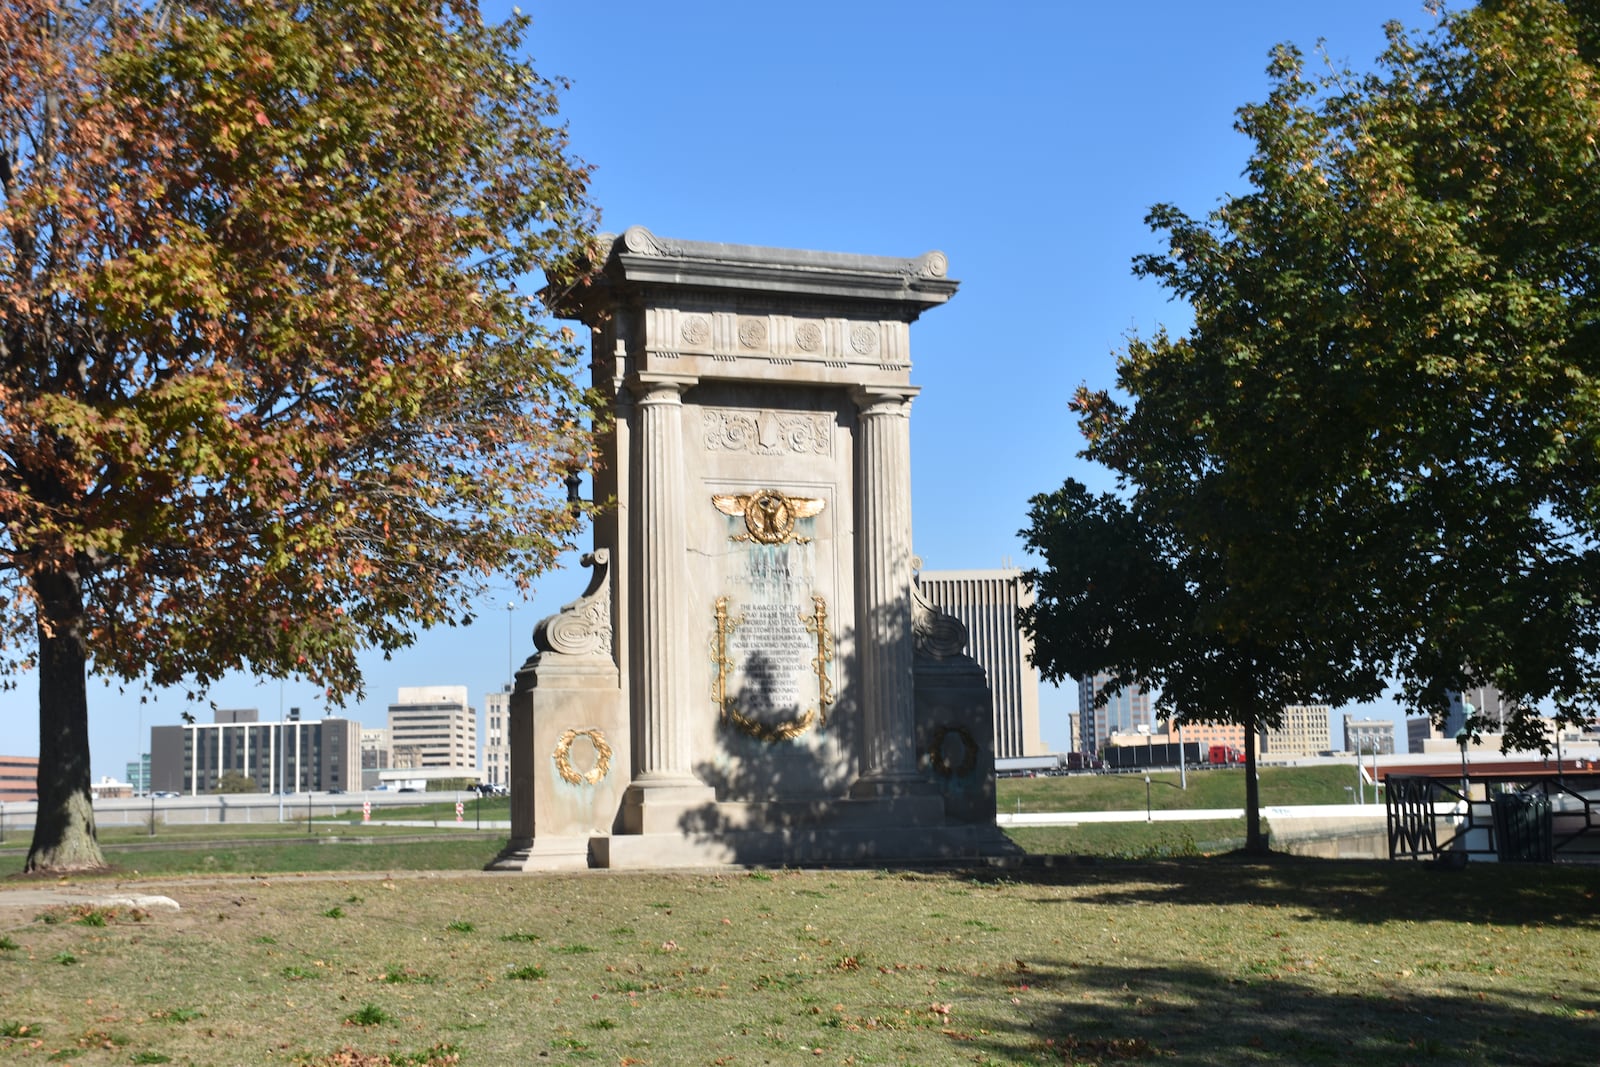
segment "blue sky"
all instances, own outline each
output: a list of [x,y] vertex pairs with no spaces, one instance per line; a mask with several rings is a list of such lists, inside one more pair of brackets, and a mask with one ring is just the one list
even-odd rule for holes
[[[523,0],[534,21],[527,48],[541,71],[573,80],[563,108],[576,153],[597,167],[592,191],[608,231],[640,224],[665,237],[901,256],[941,249],[962,290],[914,326],[913,501],[915,548],[930,569],[1028,565],[1018,539],[1029,497],[1073,478],[1109,488],[1105,473],[1083,461],[1066,401],[1077,384],[1110,385],[1116,352],[1129,332],[1186,325],[1185,309],[1130,273],[1132,256],[1159,247],[1142,218],[1157,201],[1204,214],[1224,193],[1241,191],[1247,143],[1231,128],[1236,107],[1265,95],[1267,54],[1275,43],[1291,40],[1312,56],[1320,37],[1332,58],[1363,68],[1382,50],[1384,21],[1425,22],[1420,0],[1076,2],[947,3],[936,0],[816,0],[803,4]],[[399,685],[467,684],[477,706],[530,651],[533,623],[582,591],[583,575],[569,571],[548,576],[529,603],[505,588],[492,591],[473,627],[431,633],[389,662],[368,658],[366,695],[347,715],[380,726]],[[90,681],[93,773],[116,775],[147,743],[149,726],[211,712],[164,691],[150,704]],[[322,714],[323,704],[312,686],[237,678],[211,691],[218,705]],[[28,675],[0,698],[0,753],[37,753],[37,685]],[[1044,739],[1063,749],[1072,694],[1046,688],[1042,698]],[[491,19],[509,14],[510,4],[488,3]]]

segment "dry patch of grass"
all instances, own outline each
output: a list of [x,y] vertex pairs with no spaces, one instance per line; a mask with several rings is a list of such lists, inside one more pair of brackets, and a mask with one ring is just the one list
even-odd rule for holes
[[37,913],[1,905],[0,1059],[14,1064],[245,1063],[344,1066],[526,1063],[682,1064],[1233,1063],[1493,1064],[1591,1062],[1600,1000],[1600,869],[1494,866],[1444,873],[1405,865],[1215,860],[1142,864],[1080,863],[1027,874],[835,871],[674,874],[475,875],[153,884],[126,888],[175,896],[183,910],[145,915],[60,909]]

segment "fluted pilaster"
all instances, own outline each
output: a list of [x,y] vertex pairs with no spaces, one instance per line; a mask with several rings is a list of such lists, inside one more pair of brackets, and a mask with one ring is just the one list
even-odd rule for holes
[[683,477],[682,391],[689,383],[679,378],[639,381],[635,387],[639,444],[636,490],[639,635],[635,681],[635,779],[693,780],[689,739],[685,721],[687,666],[681,619],[685,582],[685,509]]
[[862,720],[861,778],[856,792],[879,794],[916,779],[913,657],[914,653],[911,613],[911,528],[909,411],[913,388],[886,390],[863,389],[856,394],[859,409],[856,478],[858,527],[856,545],[858,655],[860,664]]

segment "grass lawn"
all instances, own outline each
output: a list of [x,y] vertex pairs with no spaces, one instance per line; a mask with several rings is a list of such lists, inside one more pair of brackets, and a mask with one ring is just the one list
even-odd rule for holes
[[[1028,813],[1066,811],[1144,810],[1147,796],[1142,774],[1086,774],[1055,777],[998,779],[996,783],[999,813]],[[1347,804],[1351,798],[1344,787],[1356,785],[1354,763],[1349,766],[1269,767],[1260,770],[1261,803],[1263,807],[1317,804]],[[1189,772],[1186,790],[1180,788],[1180,774],[1174,770],[1151,773],[1150,806],[1156,810],[1243,808],[1245,800],[1245,779],[1242,767]]]
[[1581,1064],[1594,1062],[1600,1003],[1600,868],[1502,865],[1447,872],[1410,864],[1214,859],[1140,863],[1076,862],[1039,872],[762,871],[714,874],[418,875],[137,880],[122,889],[173,896],[181,912],[9,908],[0,884],[0,1059],[7,1063],[312,1065],[586,1063],[646,1065],[1076,1063]]
[[1004,832],[1029,853],[1059,856],[1063,855],[1120,859],[1148,859],[1208,855],[1242,849],[1246,841],[1245,822],[1240,818],[1231,820],[1207,820],[1173,823],[1113,823],[1042,827],[1011,827]]

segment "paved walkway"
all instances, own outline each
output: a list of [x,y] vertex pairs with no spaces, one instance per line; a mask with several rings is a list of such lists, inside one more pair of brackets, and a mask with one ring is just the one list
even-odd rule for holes
[[[1040,813],[1000,813],[996,820],[999,826],[1068,826],[1091,823],[1144,822],[1177,822],[1211,820],[1244,819],[1243,807],[1224,809],[1208,809],[1097,811]],[[1312,819],[1319,820],[1386,820],[1385,804],[1332,804],[1327,805],[1277,806],[1262,808],[1265,819],[1284,821]]]

